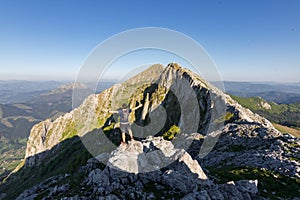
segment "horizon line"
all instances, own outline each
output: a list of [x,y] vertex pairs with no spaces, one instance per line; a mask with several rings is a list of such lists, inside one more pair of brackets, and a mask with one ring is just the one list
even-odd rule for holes
[[[288,83],[293,84],[299,83],[300,85],[300,81],[283,81],[265,80],[225,80],[221,81],[208,81],[212,83],[221,82],[226,82],[245,83],[263,83],[267,84],[270,83],[275,84],[273,83],[290,84]],[[37,79],[13,79],[15,78],[9,79],[1,79],[0,77],[0,81],[3,82],[10,82],[17,81],[22,82],[20,81],[29,82],[76,82],[76,79]],[[106,78],[101,81],[101,82],[106,81],[117,82],[120,80],[117,78]],[[92,82],[94,81],[84,81],[84,83]]]

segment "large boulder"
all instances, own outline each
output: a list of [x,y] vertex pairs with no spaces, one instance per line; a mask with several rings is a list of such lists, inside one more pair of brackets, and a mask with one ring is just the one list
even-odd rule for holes
[[167,141],[160,137],[148,137],[147,139],[140,141],[136,141],[132,140],[126,145],[122,145],[112,152],[108,161],[108,166],[114,169],[136,174],[141,173],[145,173],[158,170],[167,167],[174,170],[179,171],[184,174],[190,174],[194,176],[199,179],[206,180],[207,178],[201,167],[197,161],[192,159],[190,155],[184,150],[175,148],[171,141]]

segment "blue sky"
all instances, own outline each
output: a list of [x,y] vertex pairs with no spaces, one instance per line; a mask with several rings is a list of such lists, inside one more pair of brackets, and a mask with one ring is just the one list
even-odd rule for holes
[[[205,49],[216,64],[220,73],[224,80],[241,81],[264,81],[299,82],[300,68],[300,1],[267,0],[231,1],[179,1],[169,0],[161,1],[157,0],[147,1],[125,1],[121,0],[103,1],[39,0],[18,1],[14,0],[0,1],[0,79],[44,79],[51,80],[74,79],[82,64],[89,54],[97,45],[113,35],[129,29],[144,27],[161,27],[175,30],[187,35],[196,40]],[[157,62],[162,62],[159,58]]]

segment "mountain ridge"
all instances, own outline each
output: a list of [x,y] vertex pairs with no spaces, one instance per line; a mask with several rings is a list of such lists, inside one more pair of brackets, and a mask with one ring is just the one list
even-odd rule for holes
[[[28,144],[37,143],[32,153],[30,146],[30,144],[26,151],[26,158],[50,148],[60,142],[63,138],[64,130],[69,128],[76,132],[76,128],[81,125],[74,125],[77,127],[71,127],[72,123],[79,123],[83,124],[84,122],[83,118],[91,120],[88,128],[86,127],[81,130],[77,130],[77,135],[81,136],[85,133],[97,128],[99,128],[104,125],[104,121],[108,117],[108,113],[103,112],[103,109],[110,109],[109,103],[117,105],[112,105],[114,109],[121,107],[122,103],[129,103],[124,101],[124,99],[132,98],[131,104],[142,100],[142,96],[131,98],[131,94],[127,94],[127,91],[134,91],[137,89],[131,88],[131,85],[141,84],[142,88],[156,80],[158,75],[154,76],[146,76],[142,75],[154,71],[150,69],[161,71],[163,66],[155,65],[146,71],[124,82],[123,85],[117,84],[97,95],[93,94],[87,97],[81,105],[81,106],[60,117],[52,123],[51,121],[47,120],[46,124],[50,124],[51,128],[48,129],[48,140],[46,140],[46,149],[43,148],[42,139],[38,139],[41,131],[45,129],[44,121],[33,127],[32,131],[34,136],[29,136]],[[188,83],[193,87],[193,85],[199,85],[202,89],[207,88],[206,91],[200,91],[206,93],[204,99],[208,98],[208,89],[212,88],[212,84],[208,88],[208,84],[198,76],[193,75],[191,71],[185,69],[183,70],[179,65],[171,63],[160,73],[162,73],[158,81],[162,87],[162,93],[166,93],[169,89],[172,83],[171,79],[177,76],[178,72],[182,76],[185,74],[188,81],[194,80]],[[273,128],[272,124],[267,120],[254,113],[249,110],[245,109],[237,103],[232,100],[230,96],[221,93],[217,88],[210,90],[220,96],[221,100],[227,103],[231,106],[235,107],[240,111],[236,112],[236,117],[251,122],[255,120],[268,127]],[[160,104],[159,99],[153,99],[153,108]],[[56,133],[60,137],[53,137],[51,129],[52,127],[55,129]],[[119,102],[112,101],[112,98],[118,99]],[[184,91],[182,91],[182,97],[176,97],[179,98],[184,98]],[[148,81],[144,79],[140,77],[148,77]],[[76,133],[72,133],[69,137],[74,136]],[[59,125],[59,130],[54,128]],[[83,114],[81,110],[85,110],[85,114]],[[209,120],[204,118],[202,122]],[[47,141],[54,141],[48,144]],[[131,116],[136,115],[133,112]],[[92,117],[88,115],[92,113]],[[34,151],[39,148],[41,150]],[[64,125],[61,128],[60,124]],[[193,93],[193,90],[189,91]],[[187,94],[188,97],[191,94]],[[116,95],[113,98],[112,95]],[[210,106],[208,103],[206,106]]]
[[[41,122],[33,128],[28,142],[25,166],[20,166],[21,171],[43,165],[47,156],[55,155],[64,149],[59,148],[60,144],[80,136],[83,144],[89,147],[90,153],[95,157],[102,155],[107,159],[106,148],[111,152],[119,152],[121,147],[111,146],[106,137],[115,140],[119,130],[114,127],[116,120],[103,109],[115,109],[125,102],[135,107],[140,102],[145,103],[149,97],[149,105],[146,109],[149,113],[144,120],[141,120],[144,108],[132,113],[130,119],[138,124],[146,126],[150,119],[155,119],[161,116],[160,108],[163,107],[166,111],[166,124],[156,133],[152,127],[149,129],[140,129],[133,127],[134,135],[139,136],[143,145],[147,140],[153,142],[164,132],[173,126],[178,126],[181,131],[171,140],[174,147],[182,149],[187,143],[189,147],[185,150],[198,164],[205,167],[204,172],[211,178],[217,177],[210,168],[215,165],[220,172],[225,171],[224,166],[255,167],[263,167],[267,170],[299,180],[300,167],[296,156],[299,152],[299,140],[292,137],[286,137],[276,130],[268,120],[244,108],[230,97],[207,83],[197,75],[188,70],[183,69],[177,64],[171,63],[154,77],[143,76],[149,78],[147,82],[134,81],[129,84],[117,84],[97,95],[92,94],[78,107],[71,112],[57,118],[54,122],[48,121]],[[207,189],[193,178],[186,182],[184,176],[190,176],[181,167],[179,171],[174,170],[178,167],[176,163],[169,172],[164,168],[156,172],[159,179],[159,187],[164,186],[173,194],[179,194],[191,199],[203,196],[213,199],[224,198],[233,198],[235,194],[240,199],[250,199],[259,196],[260,198],[272,196],[272,191],[264,185],[259,187],[259,195],[257,191],[257,181],[243,182],[243,187],[253,188],[242,195],[237,183],[229,183],[219,186],[224,193],[218,192],[219,197],[213,196],[212,191],[218,191],[218,189]],[[87,171],[84,180],[90,182],[95,179],[93,186],[82,183],[88,188],[92,187],[93,192],[83,191],[81,195],[88,197],[113,196],[117,199],[132,194],[136,197],[143,195],[148,195],[147,188],[151,174],[145,174],[144,178],[121,173],[114,181],[113,177],[117,172],[111,173],[109,167],[85,167],[78,164],[75,168],[82,167]],[[188,103],[192,101],[193,93],[195,93],[199,112],[191,109],[187,114],[179,111],[178,103],[184,102],[183,107],[189,109]],[[131,179],[140,182],[144,190],[141,194],[136,190],[131,188],[128,195],[118,190],[122,187],[128,188],[133,183]],[[183,176],[181,180],[189,186],[196,181],[193,190],[176,192],[180,183],[172,179],[177,176]],[[19,198],[40,194],[37,188],[45,188],[40,185],[24,193]],[[108,183],[117,184],[116,188],[120,193],[112,193],[112,187],[106,187]],[[66,182],[65,191],[71,190],[69,194],[73,195],[70,182]],[[183,80],[187,82],[190,89],[176,82]],[[207,141],[217,142],[215,147],[205,145]],[[139,146],[140,141],[129,143],[129,147]],[[93,165],[99,161],[87,161],[87,166]],[[194,118],[199,113],[199,122],[194,123]],[[150,121],[156,126],[160,127],[159,121]],[[114,95],[127,98],[114,100]],[[107,177],[109,181],[100,178],[99,174]],[[41,135],[46,135],[46,139],[43,144]],[[112,154],[112,160],[121,154]],[[259,177],[258,184],[265,181]],[[294,187],[295,182],[285,187]],[[153,134],[154,138],[149,138],[149,132]],[[7,181],[13,180],[13,173]],[[144,130],[143,134],[134,130]],[[202,149],[206,157],[200,155]],[[187,140],[186,134],[193,139]],[[209,140],[209,138],[218,138],[218,140]],[[229,190],[235,191],[230,195]],[[296,191],[290,195],[297,195]],[[134,92],[126,92],[127,89]],[[80,127],[83,123],[86,127]],[[262,191],[268,189],[267,193]],[[113,160],[111,164],[116,164]],[[57,180],[54,176],[52,180]],[[284,193],[280,196],[289,194]],[[294,160],[289,158],[293,156]],[[144,180],[145,176],[148,182]]]

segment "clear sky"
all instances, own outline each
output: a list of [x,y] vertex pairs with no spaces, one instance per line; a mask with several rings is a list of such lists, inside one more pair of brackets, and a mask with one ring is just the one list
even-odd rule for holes
[[120,32],[130,29],[144,27],[162,27],[172,29],[183,33],[191,37],[204,47],[216,64],[224,80],[241,81],[264,81],[299,82],[300,68],[300,0],[250,0],[246,1],[218,0],[196,1],[154,0],[148,1],[136,0],[101,0],[80,1],[74,0],[19,0],[0,0],[0,79],[44,79],[51,80],[74,79],[84,61],[92,50],[100,43],[109,37]]

